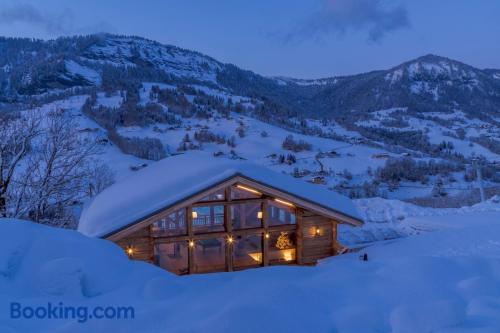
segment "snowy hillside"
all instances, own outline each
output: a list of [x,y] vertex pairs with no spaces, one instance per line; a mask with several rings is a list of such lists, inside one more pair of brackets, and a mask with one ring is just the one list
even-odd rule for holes
[[[500,193],[500,117],[498,113],[500,86],[496,70],[481,70],[443,57],[425,56],[386,70],[351,76],[304,80],[283,77],[269,78],[218,61],[199,53],[137,37],[102,34],[83,37],[68,37],[50,41],[0,38],[0,87],[1,119],[21,119],[36,114],[46,117],[55,112],[63,115],[70,126],[66,130],[86,143],[97,144],[98,148],[86,163],[100,166],[80,177],[79,195],[67,196],[63,205],[55,204],[60,198],[44,198],[49,221],[54,219],[53,209],[68,211],[77,219],[81,207],[94,195],[112,182],[121,180],[161,159],[177,154],[195,154],[201,151],[213,154],[214,158],[244,159],[356,199],[375,197],[406,200],[419,205],[439,207],[459,207],[478,203],[481,199],[479,187],[483,185],[485,199]],[[23,217],[32,209],[24,191],[10,190],[10,216]],[[22,167],[14,176],[19,184],[23,178]],[[21,198],[28,207],[18,209]],[[95,179],[106,173],[105,181]],[[4,137],[12,137],[7,130]],[[101,172],[108,167],[112,172]]]
[[[130,261],[118,247],[106,241],[87,238],[76,232],[51,228],[23,221],[0,220],[0,332],[74,332],[105,331],[134,332],[140,331],[157,332],[191,332],[199,330],[226,332],[242,331],[287,332],[411,332],[493,332],[500,330],[499,314],[500,308],[499,272],[500,245],[499,204],[497,200],[466,210],[451,211],[400,207],[401,211],[418,216],[417,220],[400,220],[400,224],[427,226],[419,234],[396,240],[374,243],[358,252],[323,260],[317,267],[278,266],[232,273],[218,273],[206,275],[176,276],[151,265]],[[48,301],[54,305],[86,307],[76,318],[43,320],[19,320],[8,318],[12,299],[26,307],[45,307]],[[134,319],[90,319],[85,316],[98,306],[111,307],[133,307]],[[367,252],[369,261],[359,261],[359,254]]]
[[[92,102],[85,107],[89,94],[79,95],[43,104],[39,110],[64,109],[78,121],[80,127],[76,131],[85,132],[99,141],[102,149],[99,158],[114,170],[118,181],[145,165],[149,165],[158,159],[181,153],[195,154],[200,151],[209,152],[220,158],[241,158],[354,197],[384,196],[390,198],[407,199],[432,196],[437,182],[442,182],[442,192],[451,197],[469,195],[477,188],[472,164],[470,159],[482,155],[485,159],[483,178],[488,196],[494,195],[500,179],[494,162],[500,160],[500,155],[476,143],[471,142],[469,138],[498,129],[485,126],[480,120],[466,122],[466,116],[458,112],[450,119],[436,113],[426,120],[407,117],[409,131],[426,129],[432,144],[439,148],[439,154],[385,144],[379,141],[371,141],[355,130],[350,130],[335,121],[322,122],[312,119],[305,119],[295,128],[284,128],[265,122],[264,118],[228,108],[228,103],[246,108],[258,107],[261,102],[251,98],[235,95],[227,91],[198,84],[189,87],[149,82],[144,82],[138,89],[138,95],[132,99],[135,106],[129,109],[126,93],[118,91],[110,94],[100,92],[95,94]],[[405,110],[391,109],[373,113],[374,119],[361,121],[359,125],[381,129],[388,128],[387,120]],[[449,128],[443,125],[438,119],[446,120],[462,129],[466,128],[464,137],[451,136]],[[114,118],[120,119],[115,126],[116,135],[111,138],[107,126]],[[181,110],[180,102],[175,99],[184,96],[186,104]],[[408,167],[403,163],[411,161],[421,164]],[[155,140],[156,144],[150,147],[150,143],[138,140]],[[453,158],[455,153],[463,155],[462,159]],[[287,137],[292,137],[289,144],[285,144]],[[399,168],[406,168],[403,174]]]

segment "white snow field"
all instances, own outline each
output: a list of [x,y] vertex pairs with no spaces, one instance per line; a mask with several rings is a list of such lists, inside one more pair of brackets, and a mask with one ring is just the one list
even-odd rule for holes
[[[176,276],[146,263],[129,261],[124,253],[115,245],[107,241],[89,238],[75,231],[62,230],[17,220],[0,219],[0,332],[57,332],[324,332],[419,332],[500,332],[500,203],[497,197],[485,203],[464,209],[446,210],[419,209],[405,204],[386,203],[400,209],[393,216],[405,216],[392,225],[425,226],[420,233],[397,239],[372,243],[358,252],[330,258],[313,267],[279,266],[228,273],[185,276]],[[48,303],[82,307],[132,306],[135,310],[134,319],[90,319],[81,323],[76,319],[34,319],[24,320],[10,318],[11,301],[34,307],[44,306]],[[364,213],[371,218],[364,229],[383,224],[374,217],[379,213]],[[369,261],[359,261],[359,254],[367,252]]]

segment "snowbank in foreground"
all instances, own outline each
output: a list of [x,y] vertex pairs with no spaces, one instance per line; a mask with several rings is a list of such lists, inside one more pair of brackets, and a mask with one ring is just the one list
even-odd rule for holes
[[[360,261],[357,253],[330,258],[313,267],[282,266],[249,270],[241,272],[177,277],[147,264],[129,261],[119,248],[106,241],[87,238],[73,231],[59,230],[26,222],[0,220],[0,332],[196,332],[404,332],[500,332],[500,212],[490,211],[484,212],[469,212],[465,214],[427,216],[421,220],[451,226],[458,215],[463,219],[454,227],[373,245],[365,249],[369,258],[368,262]],[[37,306],[52,302],[82,306],[111,305],[134,306],[136,319],[90,320],[84,323],[62,320],[17,320],[8,318],[10,301]]]

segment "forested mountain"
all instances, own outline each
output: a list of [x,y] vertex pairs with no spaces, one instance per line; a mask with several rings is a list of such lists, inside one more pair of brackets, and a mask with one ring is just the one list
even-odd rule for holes
[[106,90],[114,90],[145,81],[172,83],[199,83],[228,90],[235,94],[265,100],[274,105],[272,112],[305,117],[344,119],[347,114],[361,119],[368,112],[397,107],[406,107],[410,113],[462,111],[471,117],[497,122],[500,102],[500,70],[481,70],[447,58],[429,55],[404,63],[391,69],[350,76],[335,77],[318,80],[303,80],[265,77],[230,64],[224,64],[197,52],[182,49],[141,38],[101,34],[82,37],[68,37],[47,41],[13,38],[0,38],[0,97],[2,101],[16,101],[30,95],[45,93],[50,90],[79,86],[98,86]]
[[[25,216],[38,221],[72,221],[73,205],[97,193],[112,182],[115,174],[120,179],[160,159],[179,153],[195,153],[202,149],[218,156],[247,159],[355,198],[377,196],[411,200],[420,197],[422,203],[434,205],[443,199],[441,206],[457,206],[478,202],[479,194],[475,188],[478,167],[487,186],[486,196],[500,192],[500,70],[480,69],[443,57],[427,55],[392,68],[357,75],[305,80],[283,77],[266,77],[196,52],[137,37],[100,34],[87,36],[66,37],[47,41],[17,38],[0,38],[0,139],[0,158],[8,162],[0,168],[0,215]],[[50,151],[57,156],[57,160],[65,168],[48,169]],[[20,152],[22,162],[10,164]],[[24,168],[23,163],[34,166],[35,171]],[[45,179],[51,179],[55,182],[47,188]]]

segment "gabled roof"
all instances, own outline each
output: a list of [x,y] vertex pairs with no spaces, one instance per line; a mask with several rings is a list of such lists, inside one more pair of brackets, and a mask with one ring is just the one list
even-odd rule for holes
[[197,152],[170,157],[160,161],[138,172],[133,176],[109,187],[97,196],[93,200],[83,211],[79,223],[78,230],[86,235],[94,237],[106,237],[145,219],[182,201],[233,178],[238,177],[272,189],[322,209],[347,218],[353,224],[362,224],[362,221],[350,199],[320,186],[314,185],[251,163],[232,160],[220,157],[216,158],[209,154]]

